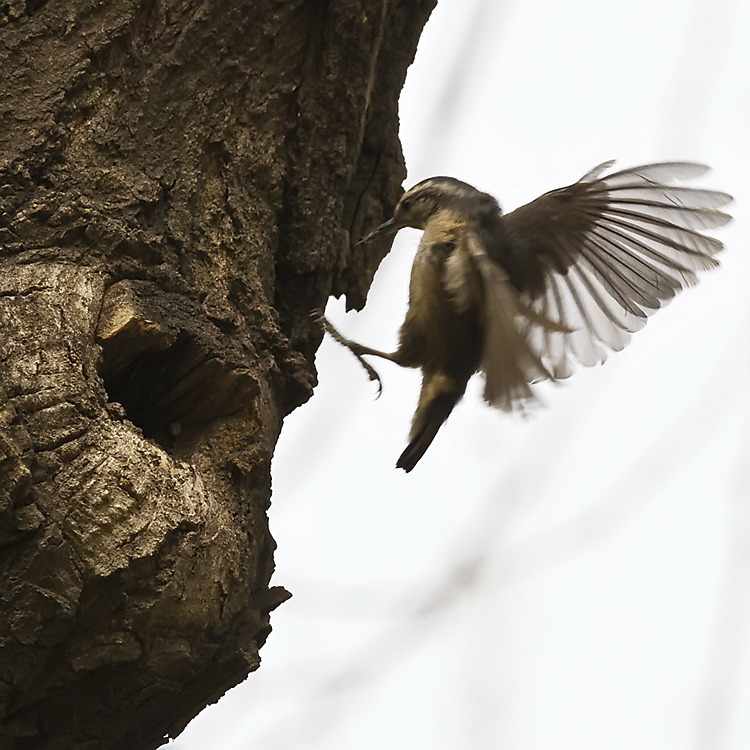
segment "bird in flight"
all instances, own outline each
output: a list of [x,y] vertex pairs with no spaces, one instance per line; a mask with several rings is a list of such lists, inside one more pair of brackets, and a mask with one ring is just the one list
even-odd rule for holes
[[632,333],[645,325],[648,316],[697,279],[697,273],[719,265],[715,257],[723,244],[702,232],[727,223],[731,217],[721,209],[733,200],[727,193],[676,184],[708,172],[704,165],[686,162],[655,163],[609,173],[614,162],[605,162],[570,186],[551,191],[504,216],[496,198],[452,177],[432,177],[405,191],[390,218],[365,237],[360,245],[410,226],[424,231],[411,270],[408,308],[395,352],[383,352],[345,338],[324,316],[323,327],[358,358],[372,379],[381,380],[372,366],[362,358],[370,354],[423,372],[422,387],[407,446],[395,464],[408,472],[414,468],[463,394],[472,375],[482,371],[485,379],[484,397],[489,404],[507,412],[522,411],[536,400],[532,384],[545,380],[557,381],[570,377],[576,364],[590,366],[603,362],[609,351],[621,351]]

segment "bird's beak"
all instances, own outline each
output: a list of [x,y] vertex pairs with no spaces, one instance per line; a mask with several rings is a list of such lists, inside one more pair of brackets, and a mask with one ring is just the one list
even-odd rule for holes
[[365,244],[375,239],[393,234],[406,225],[399,221],[394,217],[393,217],[377,227],[358,242],[357,245]]

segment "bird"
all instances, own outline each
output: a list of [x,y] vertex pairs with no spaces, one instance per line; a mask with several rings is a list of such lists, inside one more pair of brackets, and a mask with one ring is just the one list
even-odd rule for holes
[[577,365],[590,366],[602,363],[610,351],[620,351],[653,313],[684,288],[697,282],[697,274],[715,267],[722,242],[703,233],[732,220],[722,209],[733,200],[727,193],[678,184],[707,173],[707,166],[690,162],[660,162],[612,172],[613,160],[593,168],[574,184],[551,191],[505,215],[495,197],[455,178],[440,176],[424,179],[403,193],[390,218],[365,236],[358,245],[395,234],[404,226],[424,230],[411,269],[408,306],[395,352],[384,352],[347,339],[321,314],[323,328],[355,355],[371,377],[381,383],[376,370],[362,357],[370,355],[423,371],[421,390],[406,446],[395,465],[409,473],[415,467],[466,390],[469,379],[477,372],[483,373],[485,402],[505,412],[527,412],[538,400],[533,384],[568,379]]

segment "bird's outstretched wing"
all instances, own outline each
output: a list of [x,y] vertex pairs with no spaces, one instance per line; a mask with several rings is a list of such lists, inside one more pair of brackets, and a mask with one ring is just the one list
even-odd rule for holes
[[[532,329],[564,335],[572,333],[568,328],[532,310],[523,300],[513,285],[506,269],[491,258],[479,235],[471,229],[464,229],[459,245],[447,265],[444,284],[455,300],[460,303],[462,294],[470,285],[470,266],[477,270],[482,286],[481,295],[484,311],[485,332],[481,368],[485,375],[485,398],[490,404],[506,411],[522,410],[536,399],[530,384],[545,379],[556,379],[543,360],[543,352],[539,351],[529,334]],[[467,262],[459,262],[463,255]]]
[[[575,184],[548,193],[503,217],[509,256],[503,259],[506,292],[511,278],[517,299],[512,302],[516,333],[522,340],[529,381],[568,378],[575,364],[592,365],[603,362],[609,350],[622,350],[632,333],[644,325],[648,316],[671,299],[678,291],[697,281],[697,272],[719,265],[714,257],[723,244],[701,232],[728,223],[730,216],[720,210],[733,199],[724,193],[672,184],[704,174],[709,168],[698,164],[680,162],[652,164],[602,175],[611,165],[612,161],[595,168]],[[491,349],[500,340],[508,341],[508,316],[495,314],[491,308],[510,304],[498,300],[489,276],[503,275],[499,264],[477,259],[488,296],[486,365],[488,400],[509,411],[531,398],[520,390],[502,397],[490,397],[504,386],[491,382],[495,371],[490,362],[502,354]]]

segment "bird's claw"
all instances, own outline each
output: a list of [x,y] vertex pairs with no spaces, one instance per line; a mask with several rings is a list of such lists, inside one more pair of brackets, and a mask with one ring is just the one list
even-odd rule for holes
[[378,389],[376,396],[376,400],[381,396],[383,388],[382,381],[378,373],[372,365],[365,361],[363,357],[351,351],[360,363],[367,373],[371,381],[376,381]]
[[351,341],[345,337],[329,322],[322,309],[316,309],[311,312],[311,316],[315,322],[322,326],[325,332],[329,333],[335,341],[349,350],[358,361],[367,373],[370,380],[377,382],[378,388],[376,399],[380,397],[383,389],[382,380],[378,373],[372,365],[366,361],[360,353],[356,349],[357,343]]

